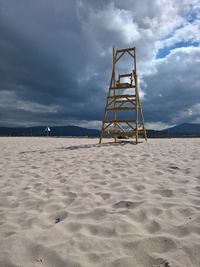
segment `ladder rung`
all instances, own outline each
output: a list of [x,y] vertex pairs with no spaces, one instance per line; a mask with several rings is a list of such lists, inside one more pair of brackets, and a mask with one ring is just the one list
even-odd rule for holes
[[140,127],[139,126],[138,131],[144,131],[146,130],[142,127]]
[[125,77],[129,77],[132,76],[132,73],[127,73],[129,74],[120,74],[119,77],[121,78]]
[[[135,136],[136,135],[136,131],[134,129],[133,131],[121,132],[110,132],[112,133],[104,132],[103,130],[102,134],[105,136],[112,136],[110,137],[115,136],[130,136],[128,137],[133,136]],[[138,128],[138,134],[140,132],[144,132],[144,130],[139,130]]]
[[129,48],[116,50],[116,53],[124,52],[129,51],[134,51],[135,49],[135,47],[131,48]]
[[132,103],[136,103],[136,101],[131,99],[124,99],[126,100],[120,99],[122,100],[116,100],[115,103],[119,103],[123,102],[121,103],[125,102],[123,103],[127,102]]
[[132,85],[128,83],[123,83],[125,84],[116,85],[115,87],[111,87],[108,89],[112,90],[125,89],[131,88],[135,88],[135,85]]
[[108,127],[104,129],[103,128],[103,132],[114,131],[116,129],[112,127]]
[[120,95],[110,96],[107,98],[124,98],[128,97],[128,98],[132,97],[136,97],[136,95],[135,94],[131,95],[125,94],[124,95]]
[[107,123],[128,123],[126,122],[130,123],[134,123],[137,121],[133,120],[106,120],[102,122]]
[[103,132],[104,137],[105,136],[112,136],[110,137],[115,136],[133,136],[137,133],[134,131],[130,131],[126,132],[113,132],[111,133]]
[[[120,110],[134,110],[138,109],[135,107],[117,107],[113,108],[108,108],[105,110],[109,111]],[[139,107],[137,108],[139,109]]]

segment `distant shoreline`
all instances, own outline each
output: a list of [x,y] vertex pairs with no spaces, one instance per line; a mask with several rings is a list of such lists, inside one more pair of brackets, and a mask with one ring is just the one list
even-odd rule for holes
[[[92,138],[93,139],[97,139],[100,137],[96,136],[38,136],[40,135],[36,136],[24,135],[25,136],[21,135],[16,136],[12,135],[12,136],[7,135],[3,136],[3,135],[1,136],[0,134],[0,138],[9,137],[17,137],[24,138],[22,137],[37,138],[78,138],[76,139],[81,138],[88,139]],[[147,136],[149,140],[150,139],[176,139],[183,138],[181,139],[188,138],[200,138],[200,135],[194,136],[196,135],[192,136],[188,135],[189,136],[186,135],[182,136]],[[109,138],[105,137],[105,139],[112,139],[114,138]],[[123,139],[118,139],[121,140]]]
[[[88,138],[86,137],[97,138],[100,136],[100,129],[92,129],[71,125],[67,126],[48,126],[49,130],[47,134],[46,130],[47,126],[22,127],[0,127],[0,136],[13,136],[18,137],[16,136],[33,137],[43,137],[47,136],[54,137],[71,137],[75,138],[78,137]],[[200,137],[200,124],[188,123],[184,123],[167,129],[159,130],[155,130],[147,129],[147,137],[150,138],[196,138]]]

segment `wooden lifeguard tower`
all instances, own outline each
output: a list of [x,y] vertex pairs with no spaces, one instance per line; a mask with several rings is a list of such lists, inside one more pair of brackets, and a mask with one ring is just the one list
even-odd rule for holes
[[[114,138],[114,142],[122,141],[131,142],[137,144],[140,136],[141,136],[147,140],[146,130],[144,124],[144,118],[140,101],[138,89],[138,85],[136,67],[136,47],[117,50],[116,51],[113,45],[113,51],[112,72],[107,99],[102,126],[99,143],[101,143],[103,137],[110,137]],[[116,65],[118,62],[126,53],[133,59],[132,70],[128,73],[124,73],[116,75]]]

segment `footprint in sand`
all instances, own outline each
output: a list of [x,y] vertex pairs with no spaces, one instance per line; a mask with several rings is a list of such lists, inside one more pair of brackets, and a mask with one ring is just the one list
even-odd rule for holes
[[108,193],[103,193],[99,192],[95,194],[101,196],[103,200],[106,200],[110,198],[110,194]]
[[121,208],[126,208],[133,209],[142,204],[143,203],[145,202],[143,201],[137,202],[127,201],[121,200],[123,201],[120,201],[114,204],[113,207],[114,208],[118,208],[116,209]]
[[71,198],[76,198],[77,196],[77,194],[73,192],[70,191],[66,194]]
[[7,232],[3,235],[6,237],[9,237],[15,234],[17,232],[13,231],[9,231],[11,232]]
[[161,228],[159,223],[157,221],[153,220],[150,221],[145,224],[145,229],[150,233],[155,233],[159,231],[160,231]]
[[118,182],[116,183],[110,184],[110,187],[119,187],[123,184],[122,183]]
[[150,193],[157,194],[158,194],[164,197],[172,197],[174,195],[172,190],[168,189],[155,189],[150,191],[152,192]]
[[138,184],[140,185],[134,185],[134,188],[138,191],[144,190],[145,188],[145,186]]
[[99,184],[103,185],[107,185],[107,182],[99,182]]
[[42,186],[43,184],[39,182],[36,182],[34,185],[35,188]]
[[61,183],[65,183],[66,182],[66,178],[60,178],[59,181]]
[[103,172],[105,175],[110,174],[112,172],[109,170],[105,169]]
[[178,170],[180,168],[175,165],[171,164],[170,166],[169,164],[169,168],[173,170]]
[[165,260],[159,264],[153,265],[151,266],[154,267],[171,267],[171,266],[168,261]]
[[47,188],[45,191],[46,193],[50,193],[54,191],[55,190],[51,188]]

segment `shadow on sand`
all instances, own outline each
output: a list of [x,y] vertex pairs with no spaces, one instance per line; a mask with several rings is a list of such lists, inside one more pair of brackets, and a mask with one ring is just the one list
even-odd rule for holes
[[119,146],[126,145],[131,143],[132,144],[136,144],[133,142],[122,141],[118,142],[115,142],[117,143],[111,142],[109,142],[101,144],[86,144],[74,146],[62,147],[58,149],[65,150],[71,150],[90,148],[97,148],[111,146]]
[[[135,145],[136,143],[135,142],[125,141],[119,141],[115,143],[113,142],[109,142],[101,144],[97,143],[98,144],[86,144],[74,146],[62,147],[56,149],[58,150],[73,150],[82,149],[93,148],[97,148],[111,146],[120,146],[124,145],[131,144]],[[36,150],[32,151],[24,151],[18,153],[20,154],[35,153],[46,154],[44,153],[54,152],[52,151],[45,151]]]

